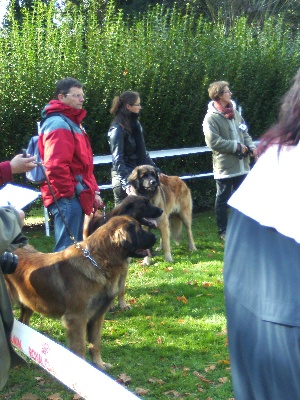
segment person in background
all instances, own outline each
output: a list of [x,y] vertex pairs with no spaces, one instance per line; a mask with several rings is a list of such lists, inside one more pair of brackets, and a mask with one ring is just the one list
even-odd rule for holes
[[13,175],[15,174],[24,173],[29,171],[36,167],[36,163],[35,165],[34,162],[36,158],[35,156],[23,158],[23,154],[17,154],[13,159],[9,161],[5,161],[0,163],[0,185],[2,185],[8,182],[12,182],[13,180]]
[[235,107],[235,103],[231,100],[232,94],[229,88],[229,83],[225,81],[217,81],[210,84],[208,90],[209,97],[213,100],[208,104],[208,110],[203,122],[203,129],[206,144],[212,150],[213,160],[213,169],[217,192],[216,193],[215,208],[218,233],[221,239],[225,240],[228,216],[227,213],[228,209],[227,202],[231,195],[239,186],[250,170],[250,162],[249,155],[255,158],[257,157],[257,150],[248,132],[248,128],[244,120]]
[[3,273],[13,273],[16,267],[16,262],[10,263],[3,258],[3,253],[6,251],[12,251],[19,247],[24,246],[27,242],[27,238],[22,233],[22,227],[24,223],[24,211],[18,211],[11,207],[0,207],[0,352],[1,356],[0,369],[0,391],[4,387],[8,379],[10,369],[18,365],[26,365],[26,361],[15,352],[10,341],[11,332],[13,327],[14,317],[9,296],[6,287],[4,280]]
[[265,400],[300,399],[300,387],[299,383],[300,369],[300,298],[299,294],[300,282],[300,215],[298,182],[300,166],[300,68],[294,78],[292,86],[283,97],[278,120],[261,138],[258,150],[259,158],[244,182],[228,201],[231,209],[225,246],[224,271],[225,294],[229,347],[234,396],[235,400]]
[[83,105],[85,97],[82,84],[74,78],[63,78],[56,83],[56,98],[48,103],[42,111],[42,117],[50,116],[42,125],[38,143],[41,156],[51,187],[58,202],[59,210],[55,203],[53,197],[46,181],[40,185],[43,201],[45,206],[54,218],[54,228],[56,244],[54,250],[56,252],[64,249],[73,243],[69,235],[68,231],[60,214],[60,210],[70,230],[76,241],[82,241],[84,214],[89,215],[103,204],[94,174],[93,155],[89,138],[82,125],[82,121],[86,115]]
[[116,96],[113,100],[110,112],[114,117],[108,133],[108,140],[112,156],[112,182],[115,205],[118,205],[130,192],[130,186],[127,180],[128,177],[136,166],[147,164],[155,167],[160,173],[160,171],[150,157],[146,149],[143,134],[142,127],[138,119],[142,107],[140,97],[138,92],[130,91],[125,91],[120,96]]

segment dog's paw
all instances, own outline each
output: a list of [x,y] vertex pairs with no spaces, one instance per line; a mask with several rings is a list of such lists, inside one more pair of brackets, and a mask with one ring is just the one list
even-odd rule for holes
[[107,363],[100,361],[102,362],[94,362],[93,364],[95,367],[96,368],[102,371],[106,371],[112,368],[114,366],[111,364]]
[[131,308],[131,306],[124,301],[120,302],[119,303],[119,309],[124,310],[122,311],[130,310]]
[[145,256],[147,257],[144,257],[142,264],[144,266],[150,266],[151,264],[151,260],[150,256]]
[[191,245],[190,247],[189,245],[189,251],[197,251],[197,249],[195,245]]
[[156,251],[158,252],[162,250],[162,246],[158,246],[160,247],[156,247],[155,250]]
[[113,365],[109,363],[104,363],[103,361],[103,364],[104,370],[108,370],[114,367],[113,366]]
[[165,261],[169,262],[173,262],[173,260],[171,254],[165,254],[164,257]]

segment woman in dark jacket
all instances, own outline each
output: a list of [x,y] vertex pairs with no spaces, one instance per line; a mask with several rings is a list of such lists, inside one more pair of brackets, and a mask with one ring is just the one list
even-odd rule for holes
[[141,108],[139,93],[132,91],[125,91],[120,96],[116,96],[113,100],[110,112],[114,117],[108,133],[108,140],[112,156],[112,183],[115,202],[115,205],[119,204],[130,192],[130,186],[127,180],[128,177],[136,166],[145,164],[153,166],[158,169],[155,164],[151,159],[146,149],[141,125],[138,119]]

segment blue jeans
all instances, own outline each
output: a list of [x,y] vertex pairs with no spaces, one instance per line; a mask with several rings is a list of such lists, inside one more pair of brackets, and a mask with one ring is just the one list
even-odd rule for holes
[[[84,214],[78,199],[79,198],[75,197],[70,199],[68,198],[59,198],[58,203],[59,207],[72,234],[77,242],[82,241],[83,229],[84,218]],[[53,217],[54,221],[54,228],[55,238],[56,244],[54,248],[54,253],[63,250],[73,243],[62,219],[55,203],[53,203],[47,208]]]
[[228,216],[227,213],[228,208],[227,203],[233,192],[236,191],[244,179],[245,179],[246,175],[239,175],[241,176],[231,177],[233,178],[216,179],[216,184],[217,190],[215,204],[216,219],[218,231],[219,235],[226,232]]

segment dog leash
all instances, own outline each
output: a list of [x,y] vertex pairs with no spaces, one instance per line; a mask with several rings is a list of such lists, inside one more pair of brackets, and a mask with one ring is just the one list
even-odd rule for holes
[[67,230],[69,236],[71,240],[72,240],[75,247],[81,250],[85,258],[88,258],[92,264],[93,265],[97,268],[104,274],[104,272],[100,266],[98,266],[97,262],[92,258],[89,250],[87,244],[85,249],[83,249],[81,245],[76,241],[74,236],[71,231],[59,206],[58,202],[55,196],[49,180],[46,174],[45,169],[42,163],[40,162],[35,162],[42,170],[44,176],[56,206],[58,210],[64,224]]

